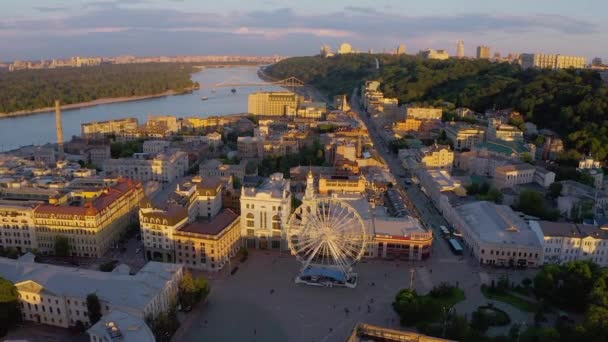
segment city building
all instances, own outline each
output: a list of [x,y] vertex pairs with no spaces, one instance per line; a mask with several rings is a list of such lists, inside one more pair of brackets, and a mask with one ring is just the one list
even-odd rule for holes
[[485,201],[479,201],[455,207],[443,213],[447,220],[452,224],[456,231],[462,234],[464,241],[480,264],[503,266],[534,267],[542,265],[543,259],[543,250],[541,242],[536,234],[524,220],[509,207],[505,205],[498,205]]
[[[135,221],[136,214],[139,203],[144,195],[141,183],[126,179],[119,179],[115,186],[93,189],[75,190],[50,199],[50,203],[37,206],[33,212],[33,224],[36,228],[35,240],[37,244],[36,248],[43,254],[54,254],[55,240],[59,237],[65,237],[69,240],[70,255],[84,257],[101,257],[111,247],[116,243],[129,224]],[[34,247],[33,243],[28,245]]]
[[549,188],[550,185],[555,182],[556,175],[555,173],[544,168],[539,166],[537,166],[535,171],[534,178],[534,183],[538,184],[544,188]]
[[244,158],[262,158],[264,155],[264,139],[260,137],[243,136],[237,138],[237,150],[239,157]]
[[427,169],[441,169],[451,171],[453,166],[454,160],[454,153],[451,149],[449,145],[439,145],[435,144],[421,149],[420,150],[420,162],[421,166]]
[[477,59],[490,59],[491,55],[491,49],[489,46],[481,45],[482,46],[478,46],[476,50],[476,55]]
[[421,57],[425,59],[445,60],[449,58],[449,55],[447,51],[443,50],[425,49],[427,50],[422,50],[417,54]]
[[543,262],[560,264],[571,261],[584,260],[592,261],[602,267],[608,266],[608,229],[598,227],[589,225],[561,222],[537,221],[530,221],[530,226],[537,235],[543,245]]
[[347,43],[342,43],[339,47],[337,51],[337,54],[348,54],[353,53],[355,52],[352,47],[351,44]]
[[220,160],[214,159],[209,159],[200,164],[199,169],[199,173],[203,178],[208,177],[229,177],[231,176],[239,180],[241,180],[245,177],[246,173],[247,160],[242,160],[237,164],[223,164]]
[[558,208],[560,212],[568,217],[573,218],[582,213],[583,209],[587,207],[593,217],[598,213],[604,213],[608,212],[608,193],[602,190],[571,180],[559,181],[562,185],[561,195],[557,200]]
[[296,114],[298,118],[312,119],[319,120],[323,118],[327,112],[327,107],[326,103],[322,102],[315,102],[305,101],[300,103],[296,111]]
[[445,127],[445,131],[447,136],[452,142],[455,150],[469,149],[469,150],[479,143],[484,141],[486,132],[483,127],[460,123],[452,122]]
[[554,54],[525,53],[521,55],[521,64],[523,69],[532,68],[563,69],[571,68],[582,69],[586,67],[587,61],[585,57],[569,56]]
[[429,336],[409,331],[403,331],[381,327],[363,323],[357,323],[354,327],[346,342],[456,342],[449,340]]
[[465,48],[463,40],[459,40],[457,43],[456,52],[456,57],[459,58],[464,58],[465,56]]
[[362,175],[321,175],[319,178],[319,194],[326,195],[332,193],[364,194],[366,187],[366,178]]
[[153,137],[164,137],[170,135],[170,134],[179,132],[180,128],[180,124],[177,117],[169,115],[165,115],[157,116],[150,115],[145,125],[141,128],[142,134]]
[[279,92],[258,92],[250,94],[248,98],[248,112],[254,115],[267,116],[295,116],[301,101],[300,96],[294,93],[285,91]]
[[279,249],[286,248],[286,229],[291,211],[291,201],[292,195],[290,189],[290,181],[283,178],[283,174],[279,173],[275,173],[257,187],[248,187],[244,186],[241,192],[241,235],[244,240],[244,244],[249,248],[272,249]]
[[516,127],[511,125],[501,123],[501,122],[495,119],[488,119],[487,136],[487,140],[499,140],[508,142],[517,141],[523,141],[524,137],[523,132]]
[[0,248],[5,249],[15,248],[19,253],[32,252],[38,248],[37,235],[34,223],[34,210],[39,204],[17,201],[0,201]]
[[409,118],[424,120],[442,120],[442,108],[422,107],[412,107],[408,106],[406,109],[406,119],[411,119]]
[[371,257],[375,257],[394,260],[423,260],[430,257],[433,239],[433,233],[425,229],[416,218],[408,216],[404,217],[374,217],[374,233],[371,247],[372,251]]
[[432,200],[436,207],[441,208],[444,193],[450,192],[457,196],[466,196],[466,189],[464,188],[459,180],[453,178],[447,170],[435,170],[419,169],[416,174],[420,182],[420,187],[425,194]]
[[156,340],[153,333],[147,325],[144,320],[125,312],[112,310],[110,312],[101,317],[101,319],[87,330],[90,337],[90,342],[99,342],[119,340],[122,342],[155,342]]
[[521,163],[517,164],[511,164],[500,166],[495,169],[494,176],[494,185],[499,189],[507,188],[511,188],[515,186],[515,185],[532,183],[534,180],[534,176],[536,172],[536,168],[532,165],[525,163]]
[[143,153],[154,154],[162,153],[167,151],[171,144],[171,142],[166,140],[146,140],[143,144]]
[[176,262],[175,254],[176,248],[174,234],[178,229],[188,223],[189,219],[188,209],[182,206],[171,204],[162,209],[153,207],[149,201],[143,201],[140,208],[139,214],[139,218],[142,241],[143,241],[146,260],[160,261],[172,263]]
[[97,122],[93,122],[81,124],[81,137],[87,139],[99,139],[113,136],[121,138],[134,136],[138,130],[139,124],[137,118],[127,118],[123,119],[119,119]]
[[200,218],[178,229],[173,233],[176,249],[176,262],[183,264],[187,267],[197,269],[209,271],[219,271],[230,262],[230,258],[235,256],[238,250],[241,246],[241,231],[240,218],[235,212],[230,209],[224,209],[215,216],[207,218]]
[[396,52],[397,53],[395,54],[400,55],[406,54],[407,48],[405,44],[401,44],[397,47]]
[[185,152],[177,151],[167,151],[169,152],[153,155],[145,153],[136,153],[132,158],[109,159],[103,165],[103,170],[107,176],[126,177],[143,182],[154,181],[169,183],[185,175],[188,169],[188,156]]
[[[93,293],[98,296],[101,306],[102,320],[119,317],[111,312],[121,312],[137,318],[137,326],[145,325],[144,320],[148,317],[154,318],[170,309],[177,299],[179,283],[183,275],[183,266],[152,262],[148,263],[134,275],[124,274],[117,272],[103,272],[86,269],[35,263],[31,254],[27,254],[16,260],[0,257],[0,273],[2,277],[14,283],[18,291],[22,317],[25,321],[65,328],[74,327],[80,322],[86,326],[90,325],[87,306],[87,296]],[[125,321],[118,321],[119,326],[125,327]],[[94,329],[92,336],[98,335],[97,329]]]

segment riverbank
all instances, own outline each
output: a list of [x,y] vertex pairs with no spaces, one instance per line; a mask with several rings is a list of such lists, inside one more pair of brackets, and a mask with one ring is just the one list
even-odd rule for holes
[[[104,98],[86,102],[63,105],[61,107],[62,111],[66,111],[101,105],[124,102],[138,101],[143,100],[176,95],[181,95],[190,92],[196,88],[188,89],[178,92],[172,90],[166,91],[162,93],[147,95],[126,97],[108,98]],[[33,110],[26,110],[8,113],[0,113],[0,119],[38,114],[52,112],[56,109],[53,107],[47,107]]]

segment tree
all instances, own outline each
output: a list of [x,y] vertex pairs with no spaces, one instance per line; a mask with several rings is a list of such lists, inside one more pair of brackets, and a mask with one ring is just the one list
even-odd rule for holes
[[471,318],[471,328],[481,333],[485,333],[489,327],[490,325],[490,321],[486,314],[484,313],[483,309],[478,308],[478,309],[473,312]]
[[54,248],[56,256],[63,257],[69,256],[70,252],[70,245],[69,240],[67,237],[63,236],[57,236],[56,235]]
[[21,316],[19,305],[19,295],[17,289],[12,282],[0,277],[0,337],[6,335],[9,330],[15,327],[17,323],[19,323]]
[[87,304],[88,315],[91,325],[93,325],[99,321],[102,316],[101,311],[101,305],[99,299],[96,294],[92,293],[87,296],[86,300]]
[[562,183],[554,182],[555,183],[551,183],[549,187],[549,195],[550,197],[555,199],[559,197],[563,188],[563,187]]
[[526,214],[538,217],[545,220],[555,221],[559,216],[559,211],[552,209],[546,208],[543,197],[539,192],[532,190],[525,189],[520,193],[519,200],[516,208]]
[[183,308],[187,309],[192,307],[200,301],[205,299],[210,291],[210,286],[207,279],[201,276],[194,278],[190,272],[186,271],[180,283],[179,288],[179,301]]

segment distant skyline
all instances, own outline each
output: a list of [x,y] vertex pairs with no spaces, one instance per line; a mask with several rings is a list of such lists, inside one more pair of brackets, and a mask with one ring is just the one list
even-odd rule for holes
[[349,42],[358,50],[393,51],[400,44],[406,44],[410,54],[426,48],[445,49],[452,55],[456,55],[456,41],[464,39],[466,56],[474,56],[476,46],[485,45],[502,54],[528,52],[556,53],[586,56],[589,61],[594,57],[607,57],[608,24],[603,18],[608,9],[608,2],[585,0],[573,1],[553,0],[526,1],[522,0],[503,1],[469,0],[465,1],[427,0],[423,2],[410,0],[258,0],[225,0],[219,1],[177,0],[21,0],[4,3],[0,15],[0,61],[63,58],[72,56],[159,55],[193,55],[197,54],[236,55],[310,55],[318,53],[321,44],[329,44],[335,51],[340,43]]

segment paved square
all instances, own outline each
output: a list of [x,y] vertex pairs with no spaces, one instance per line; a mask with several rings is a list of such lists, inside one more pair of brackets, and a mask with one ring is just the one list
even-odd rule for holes
[[[327,288],[295,284],[293,280],[301,265],[290,255],[267,254],[263,252],[253,251],[248,261],[240,265],[237,273],[229,277],[223,276],[211,281],[213,288],[207,304],[198,308],[189,315],[195,317],[185,324],[184,334],[178,339],[188,341],[339,341],[345,339],[355,324],[361,321],[378,325],[398,327],[398,318],[390,306],[398,289],[409,287],[409,264],[402,262],[390,262],[378,260],[371,260],[357,265],[356,270],[359,274],[359,284],[355,289],[341,288]],[[415,277],[415,285],[420,292],[428,285],[428,278],[423,282]]]

